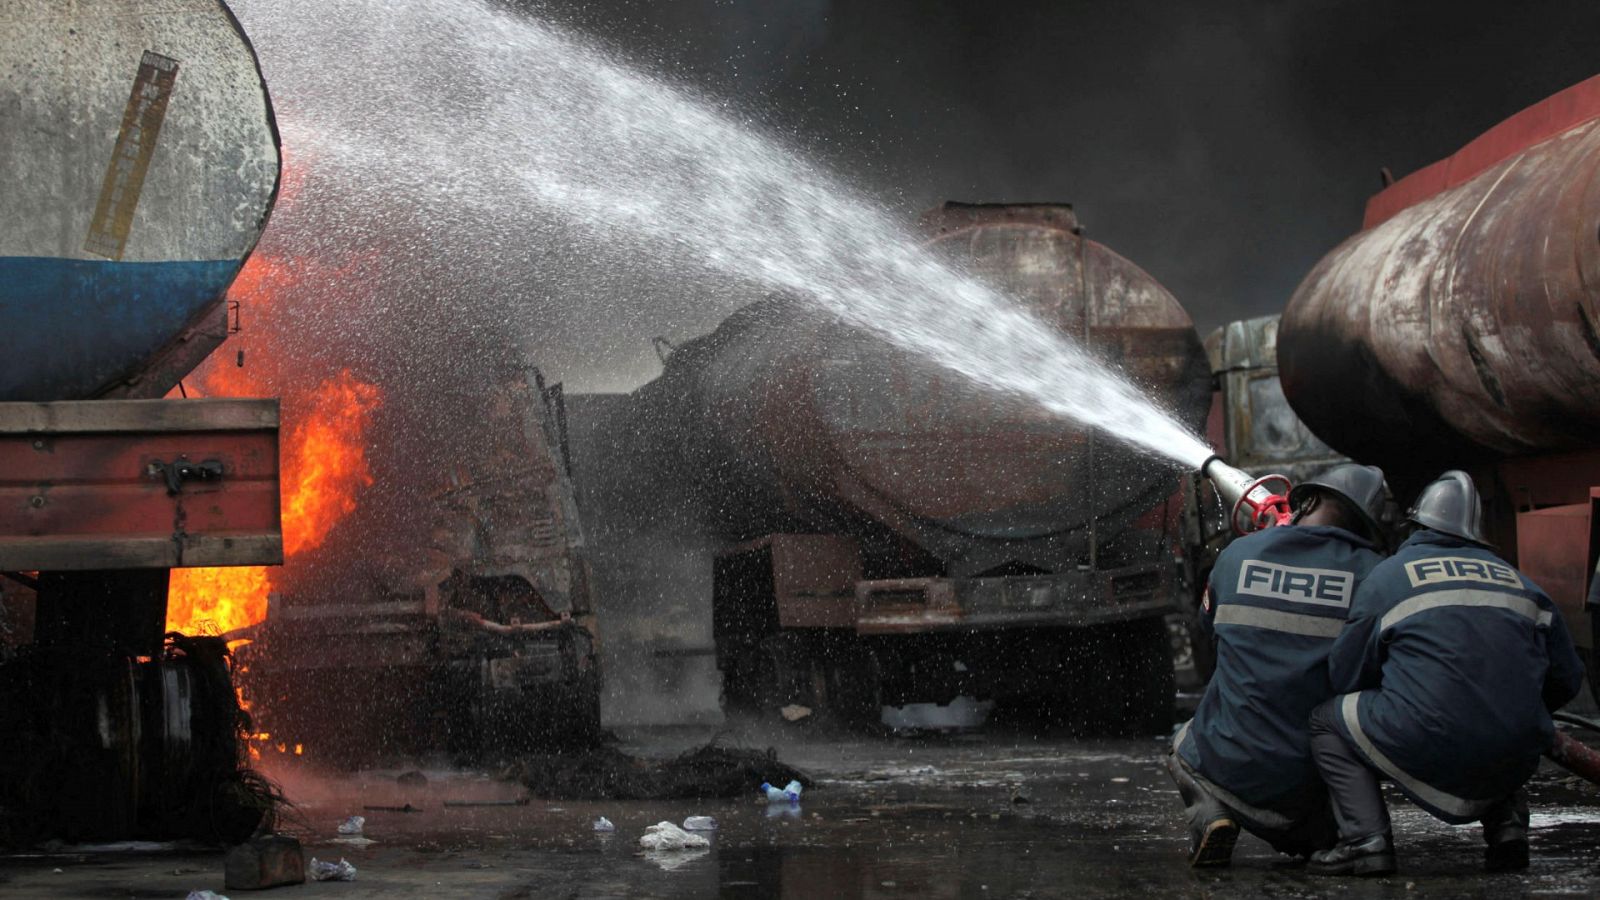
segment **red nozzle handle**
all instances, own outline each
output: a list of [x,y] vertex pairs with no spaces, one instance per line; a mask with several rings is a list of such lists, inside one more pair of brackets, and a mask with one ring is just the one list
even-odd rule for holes
[[1250,483],[1234,506],[1230,516],[1232,525],[1236,533],[1241,535],[1266,528],[1290,524],[1292,513],[1287,497],[1291,486],[1287,478],[1281,475],[1266,475]]

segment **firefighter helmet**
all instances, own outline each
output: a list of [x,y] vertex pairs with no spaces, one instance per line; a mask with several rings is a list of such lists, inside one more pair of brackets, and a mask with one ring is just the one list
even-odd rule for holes
[[1330,492],[1344,500],[1359,514],[1373,539],[1380,544],[1386,543],[1384,530],[1380,523],[1388,497],[1388,490],[1382,470],[1373,466],[1346,463],[1333,466],[1313,477],[1296,484],[1291,490],[1288,497],[1291,507],[1296,509],[1314,492]]
[[1481,500],[1474,481],[1466,472],[1449,469],[1422,490],[1406,516],[1412,521],[1429,529],[1487,546],[1489,542],[1485,533]]

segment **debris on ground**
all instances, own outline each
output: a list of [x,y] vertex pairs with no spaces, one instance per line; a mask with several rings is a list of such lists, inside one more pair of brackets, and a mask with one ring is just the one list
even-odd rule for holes
[[312,879],[319,882],[328,881],[335,881],[350,882],[356,879],[357,872],[356,867],[343,858],[336,863],[325,861],[320,861],[313,857],[309,865],[309,873]]
[[687,831],[715,831],[718,826],[716,821],[713,817],[707,816],[690,816],[685,819],[682,828]]
[[813,710],[809,707],[796,704],[792,704],[781,707],[780,713],[785,720],[789,722],[795,722],[808,717],[812,715]]
[[362,835],[365,821],[364,816],[356,815],[350,816],[336,828],[339,835]]
[[615,825],[603,815],[595,820],[593,824],[593,830],[597,832],[615,832]]
[[690,833],[667,821],[646,827],[646,832],[640,839],[640,846],[647,850],[662,851],[676,851],[688,849],[709,847],[709,841],[704,836]]
[[185,900],[230,900],[225,895],[221,895],[209,890],[196,890],[188,893]]
[[769,803],[782,803],[795,804],[799,802],[803,787],[799,781],[791,780],[784,788],[780,789],[769,783],[763,782],[760,786],[760,790]]
[[503,777],[523,783],[536,797],[563,800],[588,799],[613,800],[732,799],[748,795],[749,785],[767,782],[810,784],[805,774],[777,759],[775,750],[738,749],[709,744],[666,760],[641,759],[606,745],[579,753],[529,755],[518,760],[503,771]]
[[224,887],[230,890],[260,890],[281,886],[301,884],[305,882],[305,860],[300,842],[294,837],[276,834],[262,834],[230,849],[224,858]]
[[383,805],[369,804],[362,807],[364,811],[375,811],[408,813],[421,812],[423,808],[412,805],[408,802],[402,805]]

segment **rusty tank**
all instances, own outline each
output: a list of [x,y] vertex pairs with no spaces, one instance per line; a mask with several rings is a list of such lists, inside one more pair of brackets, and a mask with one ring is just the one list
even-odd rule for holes
[[1425,469],[1600,446],[1600,116],[1599,76],[1568,89],[1508,119],[1452,156],[1395,183],[1369,201],[1364,229],[1330,252],[1298,287],[1282,319],[1277,352],[1284,391],[1303,421],[1339,451],[1383,465]]
[[[781,532],[848,534],[860,542],[868,575],[937,574],[955,576],[1068,569],[1165,554],[1159,538],[1132,526],[1157,513],[1176,485],[1171,468],[1101,434],[975,386],[958,376],[816,311],[798,298],[771,297],[739,310],[711,334],[686,343],[666,356],[664,374],[634,394],[635,433],[660,437],[661,478],[689,480],[721,537],[738,541]],[[1192,428],[1202,424],[1210,400],[1206,355],[1189,317],[1169,292],[1134,264],[1083,235],[1069,205],[974,205],[949,203],[923,216],[930,244],[1031,309],[1042,321],[1092,348],[1109,365],[1125,372]]]

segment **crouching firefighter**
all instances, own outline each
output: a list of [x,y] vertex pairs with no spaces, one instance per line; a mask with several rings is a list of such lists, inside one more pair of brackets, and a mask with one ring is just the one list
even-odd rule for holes
[[1311,710],[1331,696],[1325,659],[1342,627],[1358,585],[1380,561],[1384,540],[1379,521],[1387,496],[1383,473],[1378,468],[1348,464],[1334,467],[1291,490],[1292,524],[1252,533],[1229,544],[1215,563],[1202,605],[1202,630],[1211,632],[1216,642],[1216,669],[1192,720],[1178,730],[1166,762],[1185,804],[1191,838],[1192,866],[1228,865],[1241,826],[1282,852],[1302,856],[1334,845],[1337,831],[1312,758],[1305,725]]
[[1528,863],[1526,783],[1554,736],[1550,712],[1570,701],[1579,691],[1584,672],[1562,618],[1544,592],[1488,548],[1476,486],[1464,472],[1448,471],[1423,490],[1407,517],[1421,528],[1371,574],[1358,592],[1351,618],[1330,656],[1330,677],[1338,696],[1314,710],[1310,725],[1313,754],[1331,794],[1341,843],[1312,857],[1309,870],[1316,874],[1388,874],[1396,868],[1390,822],[1379,788],[1379,778],[1391,779],[1414,802],[1442,820],[1458,825],[1481,820],[1489,871],[1525,868]]

